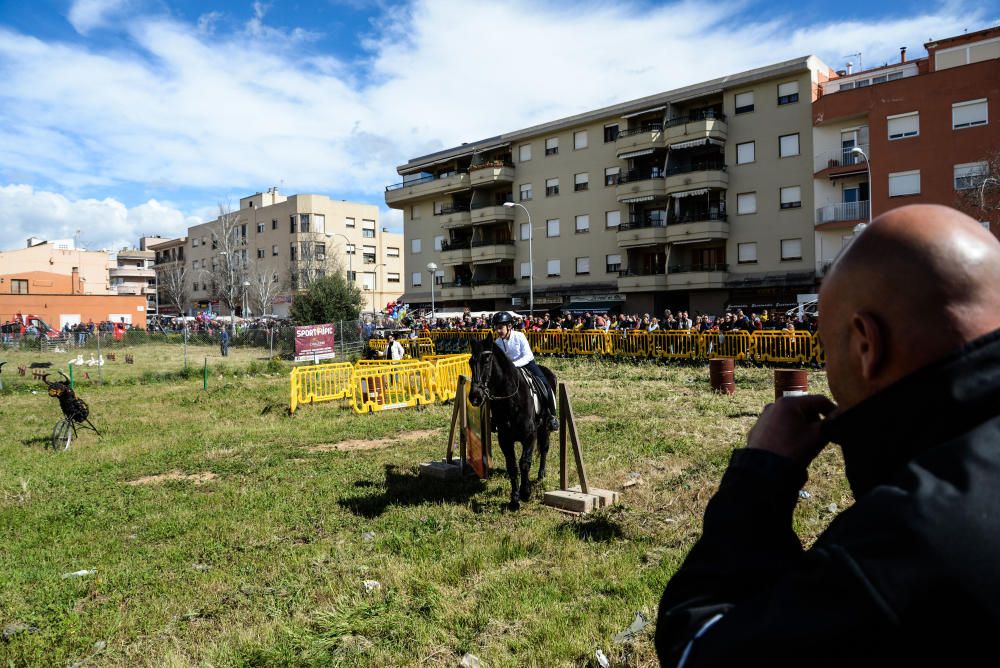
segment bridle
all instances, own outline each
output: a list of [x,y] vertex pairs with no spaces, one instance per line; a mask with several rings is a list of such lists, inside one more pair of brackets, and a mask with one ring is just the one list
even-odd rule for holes
[[[515,388],[513,393],[505,396],[494,396],[490,390],[490,381],[492,378],[495,365],[493,350],[484,350],[480,352],[477,368],[478,374],[474,372],[473,384],[478,385],[485,399],[489,401],[509,399],[519,394],[520,384],[516,376],[514,380]],[[489,356],[489,361],[484,378],[482,371],[483,367],[482,358],[485,355]]]

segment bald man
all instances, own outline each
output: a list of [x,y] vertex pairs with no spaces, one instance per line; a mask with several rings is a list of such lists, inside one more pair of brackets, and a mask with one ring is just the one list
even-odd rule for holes
[[[1000,664],[995,644],[1000,635],[1000,242],[970,218],[947,207],[920,205],[898,208],[876,219],[844,250],[824,280],[820,295],[820,333],[826,349],[828,380],[836,405],[823,396],[785,397],[765,409],[748,436],[747,448],[735,451],[718,490],[706,509],[702,536],[669,583],[660,604],[655,644],[663,666],[880,666],[955,666]],[[792,527],[792,515],[809,464],[829,441],[840,445],[855,503],[831,523],[810,549],[804,551]]]

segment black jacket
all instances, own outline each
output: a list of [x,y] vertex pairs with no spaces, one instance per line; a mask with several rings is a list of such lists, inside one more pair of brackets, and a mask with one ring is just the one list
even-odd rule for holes
[[857,501],[831,523],[811,548],[804,551],[792,528],[792,513],[807,474],[800,465],[766,451],[743,449],[734,452],[719,489],[706,510],[702,536],[668,585],[660,604],[655,643],[662,666],[677,666],[687,649],[685,667],[708,666],[945,666],[1000,665],[1000,452],[1000,329],[921,370],[825,423],[829,438],[843,447],[847,478]]

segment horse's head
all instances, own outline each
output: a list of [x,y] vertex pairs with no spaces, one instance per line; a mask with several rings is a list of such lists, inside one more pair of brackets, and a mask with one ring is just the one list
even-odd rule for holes
[[469,396],[469,400],[472,405],[477,407],[482,405],[489,397],[489,389],[494,367],[494,349],[492,336],[483,341],[476,339],[471,340],[471,350],[470,367],[472,375]]

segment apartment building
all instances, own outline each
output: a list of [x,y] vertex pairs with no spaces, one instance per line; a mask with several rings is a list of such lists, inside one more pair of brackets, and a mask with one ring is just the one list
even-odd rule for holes
[[816,292],[813,218],[811,101],[832,72],[818,59],[809,56],[519,130],[414,159],[396,168],[404,181],[386,188],[386,204],[404,212],[407,302],[430,306],[432,279],[437,303],[441,308],[528,309],[533,296],[535,310],[610,308],[661,314],[664,308],[711,312],[736,304],[795,304],[797,295]]
[[[231,212],[236,218],[238,266],[248,267],[248,274],[272,277],[274,293],[268,313],[281,317],[288,315],[295,292],[302,287],[304,275],[316,276],[334,268],[344,272],[362,291],[365,311],[383,310],[386,303],[402,296],[402,235],[390,233],[379,226],[379,210],[376,206],[331,199],[325,195],[305,194],[285,196],[274,188],[241,199],[237,210]],[[220,228],[218,220],[189,228],[187,237],[151,246],[157,254],[157,270],[164,272],[177,263],[185,263],[189,313],[207,310],[226,313],[225,305],[219,303],[212,285],[214,267],[227,266],[220,256],[222,252],[213,236]],[[160,305],[169,303],[161,282]],[[248,311],[257,315],[252,296],[248,300]],[[247,286],[250,293],[252,278],[248,276]]]
[[109,271],[109,278],[112,291],[120,295],[141,295],[147,300],[147,312],[152,313],[156,311],[156,276],[153,266],[155,259],[155,252],[147,250],[124,248],[117,252],[108,254],[111,264]]
[[813,106],[815,155],[813,184],[816,207],[816,250],[820,273],[824,272],[851,234],[852,227],[892,208],[911,203],[936,203],[959,207],[1000,234],[1000,210],[970,204],[979,198],[967,195],[983,186],[989,159],[1000,152],[1000,26],[924,44],[928,56],[909,61],[903,48],[898,62],[859,72],[840,71],[837,78],[820,84],[820,95]]

